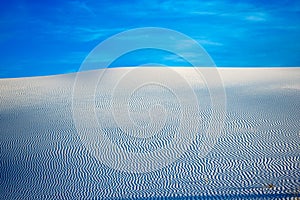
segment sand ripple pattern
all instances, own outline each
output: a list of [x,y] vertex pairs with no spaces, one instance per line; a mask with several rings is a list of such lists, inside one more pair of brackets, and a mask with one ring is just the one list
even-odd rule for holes
[[[299,199],[299,169],[300,159],[299,155],[300,93],[295,89],[282,89],[277,80],[259,86],[249,81],[242,85],[226,86],[227,96],[227,111],[223,133],[214,147],[205,157],[198,155],[205,138],[203,133],[208,130],[211,113],[215,111],[211,109],[208,90],[202,84],[192,85],[200,105],[195,116],[200,122],[195,140],[187,151],[175,162],[161,169],[146,173],[131,173],[115,170],[105,165],[95,157],[82,143],[73,122],[71,106],[72,85],[76,75],[51,76],[50,77],[0,80],[0,118],[1,152],[0,156],[1,190],[1,199],[100,199],[155,198],[159,197],[170,198],[237,199]],[[160,134],[163,140],[151,140],[151,137],[147,138],[147,146],[144,133],[140,133],[140,138],[135,141],[135,145],[130,144],[127,139],[139,133],[118,136],[114,135],[121,131],[112,118],[111,113],[101,114],[112,107],[111,96],[102,92],[96,92],[95,100],[85,96],[86,101],[95,102],[95,112],[98,120],[102,122],[105,133],[123,148],[133,152],[140,152],[154,150],[167,144],[171,136],[178,128],[177,120],[179,119],[176,113],[183,112],[177,100],[172,93],[160,85],[150,84],[134,91],[129,102],[130,114],[138,126],[153,126],[147,112],[141,112],[141,118],[136,114],[148,109],[158,100],[164,106],[165,112],[175,113],[166,120],[167,125]],[[299,71],[290,71],[281,70],[279,76],[286,76],[289,82],[299,83],[298,79],[291,79],[293,73],[299,77]],[[113,69],[107,71],[108,77],[116,75]],[[90,132],[96,131],[102,127],[89,127]],[[193,74],[193,70],[185,69],[186,74]],[[140,100],[146,96],[150,102]],[[257,90],[248,90],[254,86]],[[82,107],[87,110],[92,108]],[[94,72],[88,75],[93,76]]]

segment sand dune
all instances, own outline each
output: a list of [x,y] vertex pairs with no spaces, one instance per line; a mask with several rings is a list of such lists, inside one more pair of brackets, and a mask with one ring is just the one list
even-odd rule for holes
[[[1,196],[5,199],[18,199],[39,198],[43,199],[120,198],[177,197],[188,196],[212,198],[296,198],[299,194],[300,90],[300,68],[218,68],[223,85],[213,84],[208,89],[206,78],[197,73],[194,68],[173,68],[167,69],[146,67],[136,72],[133,68],[123,68],[100,70],[63,75],[40,77],[8,79],[0,79],[1,177]],[[211,91],[225,92],[226,98],[224,103],[221,95],[215,97],[216,110],[211,104]],[[221,130],[218,123],[212,123],[212,116],[223,118]],[[219,106],[225,106],[223,111]],[[99,75],[104,75],[98,80]]]

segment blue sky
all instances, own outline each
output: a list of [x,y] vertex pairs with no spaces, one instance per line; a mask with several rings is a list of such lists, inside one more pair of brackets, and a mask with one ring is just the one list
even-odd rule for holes
[[[129,29],[144,27],[162,27],[176,30],[183,33],[196,40],[203,46],[213,59],[218,67],[249,67],[253,66],[272,67],[287,66],[291,67],[300,66],[300,1],[275,0],[271,1],[264,0],[258,1],[227,1],[215,0],[211,1],[179,0],[158,1],[154,0],[126,1],[96,1],[68,0],[64,1],[56,0],[51,1],[17,0],[1,1],[0,14],[0,77],[17,77],[59,74],[77,71],[85,57],[96,45],[110,36]],[[183,65],[181,61],[164,52],[154,51],[142,51],[125,55],[118,61],[114,62],[114,66],[126,66],[139,65],[145,63],[159,63],[165,65]]]

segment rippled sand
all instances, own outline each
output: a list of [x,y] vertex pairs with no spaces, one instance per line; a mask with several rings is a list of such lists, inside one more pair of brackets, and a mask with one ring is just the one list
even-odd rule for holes
[[[115,198],[180,197],[185,196],[215,198],[292,198],[299,198],[300,122],[300,68],[220,68],[219,72],[224,84],[226,112],[222,130],[215,143],[205,155],[201,154],[206,142],[204,136],[208,129],[213,112],[209,90],[219,86],[206,87],[205,78],[200,76],[191,68],[170,68],[185,79],[191,87],[185,89],[176,78],[166,76],[160,68],[144,68],[143,74],[125,82],[117,82],[125,79],[133,68],[106,69],[101,80],[92,83],[92,77],[98,77],[102,70],[82,72],[86,80],[79,90],[82,94],[76,108],[83,111],[81,117],[73,117],[74,105],[74,85],[76,74],[59,75],[55,76],[9,79],[0,79],[0,85],[1,179],[1,195],[3,199],[26,199],[31,198],[48,199]],[[120,155],[105,149],[104,154],[110,156],[116,169],[126,156],[125,152],[142,153],[162,149],[170,143],[179,129],[181,117],[195,108],[197,112],[188,116],[192,127],[196,123],[198,128],[192,143],[181,156],[160,169],[144,173],[126,172],[111,168],[88,147],[84,145],[82,133],[78,133],[76,123],[80,120],[89,122],[90,114],[95,116],[99,126],[95,126],[92,122],[87,126],[81,127],[85,134],[91,134],[96,139],[100,129],[109,140],[123,150]],[[129,101],[122,100],[130,85],[155,76],[161,76],[173,83],[174,90],[169,90],[164,85],[154,84],[143,85],[130,93]],[[197,109],[191,103],[191,99],[187,98],[180,102],[178,96],[187,97],[187,90],[193,90],[199,104]],[[94,84],[98,84],[93,96],[86,95],[85,91]],[[128,117],[117,111],[124,108],[128,110]],[[112,91],[118,91],[119,95],[116,102]],[[102,141],[96,141],[93,148],[97,149]],[[190,128],[186,127],[186,134],[194,134]],[[150,160],[149,164],[158,162],[158,160]],[[112,112],[114,104],[118,109]],[[134,166],[138,170],[142,166]]]

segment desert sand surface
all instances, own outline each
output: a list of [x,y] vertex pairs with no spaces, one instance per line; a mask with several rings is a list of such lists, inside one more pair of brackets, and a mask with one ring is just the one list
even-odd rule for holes
[[[133,68],[120,68],[104,69],[70,74],[50,76],[7,79],[0,79],[1,189],[1,199],[64,199],[177,197],[234,198],[238,199],[253,198],[261,199],[278,198],[298,198],[300,190],[299,174],[300,148],[300,68],[218,68],[221,84],[213,82],[207,87],[207,78],[214,79],[200,74],[193,68],[173,67],[166,71],[161,67],[144,67],[139,72]],[[143,163],[139,163],[138,156],[148,152],[157,152],[165,147],[178,148],[183,152],[177,153],[171,150],[160,154],[148,154]],[[219,118],[221,126],[215,127],[211,120],[215,112]],[[182,142],[189,145],[171,145],[178,131],[181,135],[177,139],[178,144]],[[214,92],[214,99],[217,109],[213,109],[210,92]],[[111,148],[102,144],[109,140],[117,148]],[[213,137],[213,142],[206,141],[208,137]],[[92,146],[86,146],[89,141]],[[165,161],[165,165],[160,164]]]

